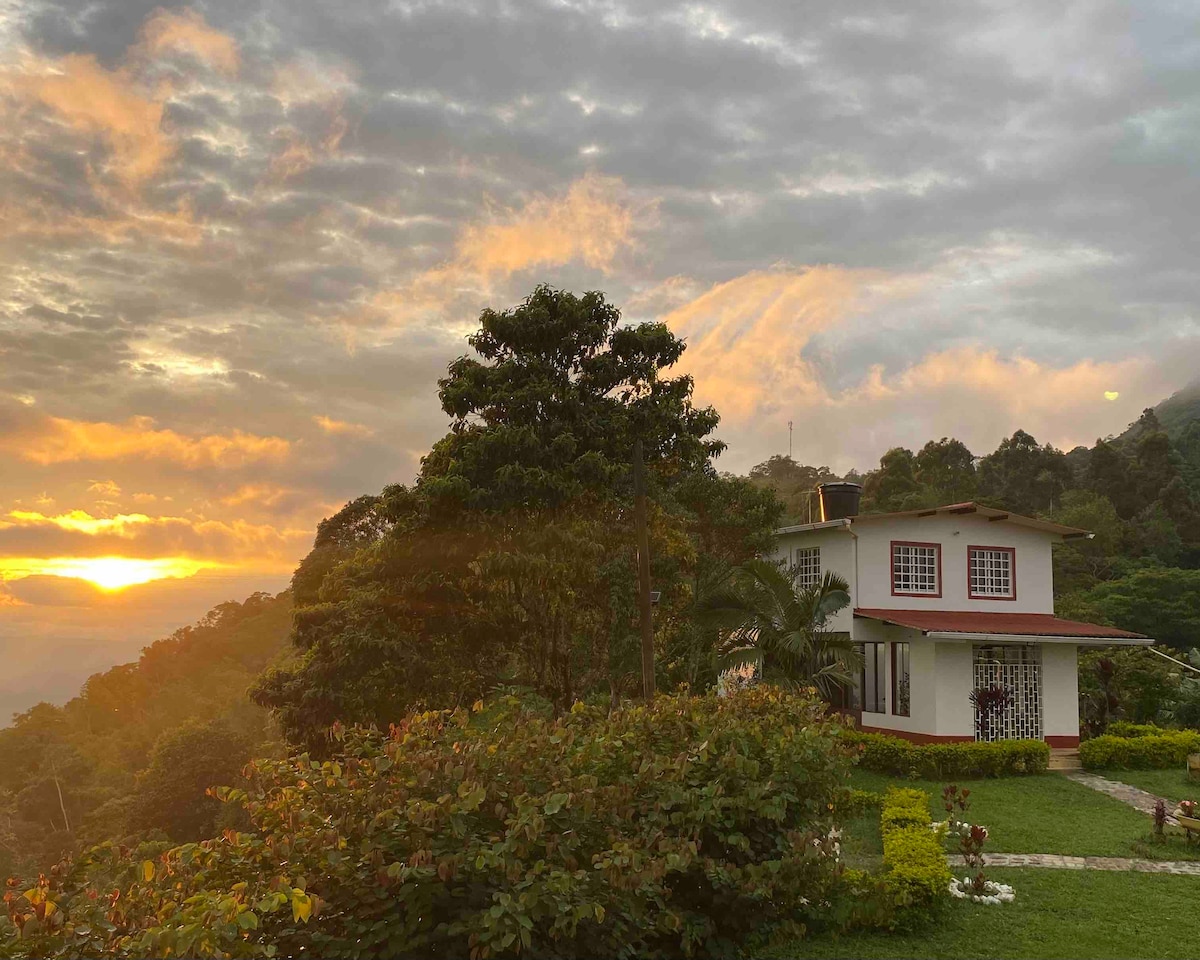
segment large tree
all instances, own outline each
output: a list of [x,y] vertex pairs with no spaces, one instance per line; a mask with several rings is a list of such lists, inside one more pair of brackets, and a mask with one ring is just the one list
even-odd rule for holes
[[662,323],[621,326],[619,312],[600,293],[574,294],[541,286],[513,310],[483,310],[478,331],[468,339],[475,353],[452,361],[438,391],[451,428],[424,459],[416,485],[388,487],[378,498],[359,499],[326,524],[296,576],[296,662],[261,678],[255,698],[275,710],[289,738],[321,750],[323,733],[335,720],[386,723],[414,705],[443,706],[469,701],[499,682],[532,687],[562,708],[589,692],[617,696],[630,687],[637,670],[631,468],[635,440],[642,440],[652,501],[650,534],[655,588],[662,593],[656,616],[656,643],[683,664],[660,674],[667,681],[712,671],[693,648],[703,640],[690,625],[697,586],[719,565],[741,563],[765,544],[781,510],[772,495],[738,479],[718,477],[711,461],[725,446],[711,436],[719,418],[713,408],[693,406],[691,378],[667,374],[685,347]]

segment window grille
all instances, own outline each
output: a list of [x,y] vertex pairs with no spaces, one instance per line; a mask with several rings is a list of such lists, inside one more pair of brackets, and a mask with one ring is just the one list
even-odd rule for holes
[[892,593],[931,596],[940,596],[941,592],[939,579],[940,567],[940,546],[936,544],[918,544],[892,543]]
[[819,584],[821,577],[821,560],[819,546],[810,548],[796,549],[794,559],[794,565],[796,572],[796,585],[800,587],[807,587]]
[[1010,599],[1015,596],[1013,569],[1015,564],[1015,550],[1008,548],[986,547],[970,547],[969,552],[969,597],[974,598],[991,598]]

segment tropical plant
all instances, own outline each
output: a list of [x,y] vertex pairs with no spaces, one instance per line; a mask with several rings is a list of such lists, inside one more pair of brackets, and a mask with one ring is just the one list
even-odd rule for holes
[[847,634],[829,629],[830,618],[850,604],[848,583],[836,573],[826,572],[817,583],[800,587],[797,568],[785,569],[770,561],[754,558],[734,569],[728,580],[698,603],[701,618],[721,630],[723,662],[725,669],[749,662],[755,664],[758,675],[766,681],[798,686],[814,686],[827,701],[854,682],[861,662]]
[[1014,692],[1008,687],[1001,684],[975,688],[970,694],[969,698],[976,711],[981,739],[987,741],[991,739],[993,730],[993,722],[1001,719],[1004,713],[1014,702]]

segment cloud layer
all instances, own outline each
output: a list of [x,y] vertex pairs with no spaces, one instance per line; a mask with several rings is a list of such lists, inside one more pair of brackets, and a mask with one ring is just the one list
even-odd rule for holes
[[105,555],[239,564],[137,591],[149,613],[59,577],[10,575],[1,591],[0,646],[38,637],[48,650],[83,650],[94,636],[153,638],[173,600],[180,623],[211,597],[273,583],[303,551],[317,521],[350,497],[414,475],[419,459],[445,428],[435,384],[482,307],[514,304],[537,282],[607,291],[629,320],[663,318],[690,343],[682,365],[696,376],[698,395],[724,413],[725,469],[741,470],[785,448],[790,420],[802,460],[867,469],[888,446],[954,434],[982,453],[1019,427],[1065,447],[1113,432],[1195,374],[1200,339],[1194,262],[1200,92],[1194,50],[1200,14],[1185,4],[1140,7],[1098,0],[804,6],[769,0],[705,4],[391,2],[224,5],[152,0],[31,0],[0,7],[0,553],[6,567]]

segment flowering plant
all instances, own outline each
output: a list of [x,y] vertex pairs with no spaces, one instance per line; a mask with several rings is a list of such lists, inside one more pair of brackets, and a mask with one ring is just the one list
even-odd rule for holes
[[1197,802],[1193,800],[1182,800],[1178,805],[1174,812],[1174,816],[1182,816],[1192,818],[1196,817],[1197,811]]
[[958,819],[957,814],[965,814],[969,806],[970,791],[951,784],[943,789],[943,803],[948,815],[946,823],[947,832],[959,838],[959,851],[971,875],[963,878],[951,878],[949,891],[954,897],[970,899],[975,902],[997,904],[1015,899],[1013,888],[987,879],[984,870],[985,861],[983,849],[989,835],[986,827]]

